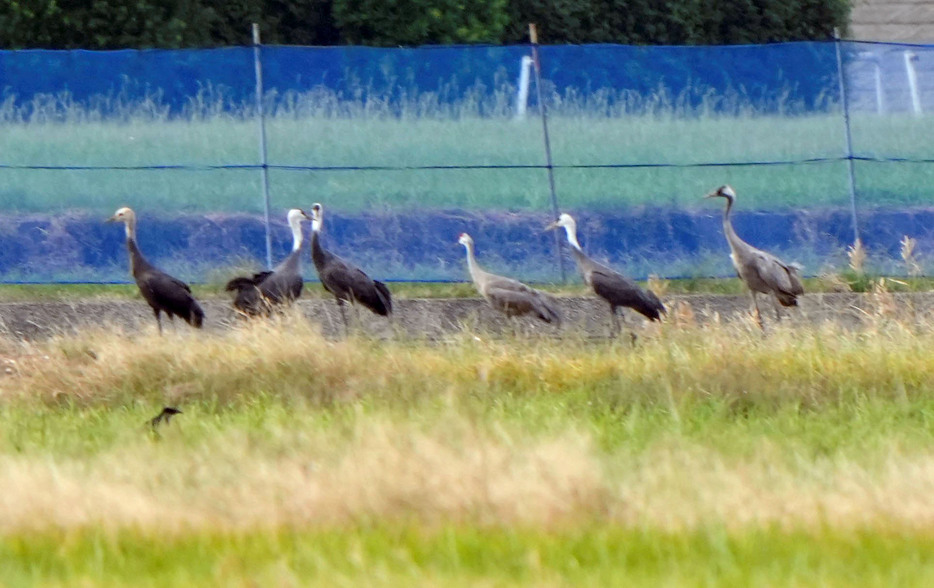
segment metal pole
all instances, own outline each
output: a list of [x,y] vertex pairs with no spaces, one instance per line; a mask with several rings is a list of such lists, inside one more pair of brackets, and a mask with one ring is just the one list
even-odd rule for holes
[[[557,219],[559,214],[554,177],[554,172],[547,120],[547,110],[542,95],[540,63],[538,51],[538,44],[537,33],[535,24],[529,24],[529,31],[534,70],[538,103],[541,114],[545,150],[552,208],[553,218]],[[567,281],[562,253],[560,232],[555,230],[555,241],[557,256],[557,260],[562,282]]]
[[261,167],[262,189],[264,204],[264,216],[266,244],[266,269],[272,268],[271,219],[269,188],[267,148],[263,98],[264,98],[261,56],[261,46],[259,25],[253,22],[252,28],[253,54],[256,86],[255,93],[256,108],[259,121],[259,143]]
[[856,207],[856,191],[851,129],[849,113],[848,95],[846,89],[841,50],[841,43],[837,29],[834,29],[834,41],[838,71],[839,92],[843,113],[845,131],[846,157],[848,172],[850,204],[854,238],[854,244],[860,239]]

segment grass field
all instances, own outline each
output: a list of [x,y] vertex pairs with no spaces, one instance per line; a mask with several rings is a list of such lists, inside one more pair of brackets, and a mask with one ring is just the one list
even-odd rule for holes
[[[35,344],[3,342],[0,387],[0,583],[7,585],[205,585],[715,585],[770,586],[928,585],[934,577],[931,493],[934,489],[933,337],[925,326],[900,322],[881,306],[864,330],[846,331],[832,325],[770,329],[768,336],[744,321],[701,327],[675,322],[645,332],[638,346],[571,339],[491,339],[483,332],[466,332],[432,346],[423,342],[327,341],[301,319],[252,325],[221,335],[130,336],[95,331]],[[145,423],[166,403],[185,412],[155,434]]]
[[[346,212],[375,208],[482,208],[547,209],[550,201],[545,169],[360,170],[365,167],[544,165],[541,124],[537,119],[412,117],[393,118],[375,113],[345,118],[285,111],[269,120],[269,162],[276,165],[351,167],[345,170],[271,170],[270,183],[274,207],[320,199]],[[4,165],[85,166],[191,165],[197,169],[126,171],[1,170],[0,209],[32,213],[68,209],[110,211],[129,200],[148,210],[260,212],[263,208],[258,170],[204,170],[197,166],[257,164],[256,121],[222,113],[179,121],[140,115],[112,123],[86,112],[67,122],[2,122],[0,149]],[[549,124],[555,162],[557,166],[777,161],[844,156],[843,121],[836,113],[781,117],[740,113],[731,117],[682,112],[606,117],[556,110]],[[740,167],[555,170],[561,207],[615,207],[647,204],[698,207],[697,196],[724,182],[737,186],[746,204],[757,209],[846,205],[849,199],[845,163]],[[853,123],[856,153],[881,157],[931,158],[927,144],[934,117],[856,116]],[[933,173],[931,165],[914,163],[856,163],[857,190],[865,206],[920,204]]]

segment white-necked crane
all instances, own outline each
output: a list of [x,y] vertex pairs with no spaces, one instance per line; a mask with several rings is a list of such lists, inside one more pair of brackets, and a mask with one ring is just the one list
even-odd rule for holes
[[291,303],[300,297],[303,289],[303,280],[301,272],[301,251],[303,240],[301,223],[303,219],[311,220],[310,216],[300,209],[291,209],[286,216],[293,235],[293,244],[291,253],[271,271],[258,272],[251,277],[238,277],[231,280],[226,284],[225,291],[237,292],[233,305],[236,309],[247,315],[255,316],[262,314],[268,314],[273,306]]
[[201,329],[205,313],[192,295],[190,288],[187,284],[154,267],[142,255],[136,242],[136,216],[133,210],[127,207],[121,207],[106,222],[122,221],[125,225],[126,241],[132,274],[142,295],[153,310],[160,334],[162,334],[161,313],[165,312],[172,321],[174,316],[178,316],[194,327]]
[[312,258],[323,287],[334,296],[339,307],[346,332],[348,325],[343,303],[349,302],[355,306],[359,303],[378,315],[389,316],[392,312],[392,300],[390,291],[384,283],[372,279],[359,268],[322,247],[320,240],[320,233],[323,222],[323,207],[319,202],[312,205],[312,231],[311,242]]
[[465,247],[469,272],[476,288],[491,306],[510,317],[531,314],[544,322],[560,324],[561,318],[557,303],[547,295],[516,280],[490,273],[480,268],[475,259],[474,242],[469,234],[463,232],[459,237],[458,242]]
[[621,308],[629,308],[641,314],[652,321],[660,320],[660,315],[666,312],[665,307],[654,293],[638,286],[635,282],[610,268],[593,260],[584,253],[577,239],[575,219],[566,213],[562,213],[556,221],[548,226],[545,230],[551,230],[561,227],[565,229],[570,247],[580,272],[586,284],[591,287],[596,294],[610,305],[613,326],[615,334],[619,334],[621,328],[616,311]]
[[757,294],[761,293],[774,296],[776,317],[780,319],[779,305],[788,307],[797,305],[797,297],[804,293],[803,285],[798,274],[799,267],[793,264],[786,264],[775,256],[752,246],[744,241],[736,234],[730,219],[730,213],[736,198],[735,192],[731,186],[724,185],[705,196],[705,198],[722,197],[728,201],[723,215],[723,230],[731,251],[731,259],[738,275],[750,291],[756,318],[761,326],[762,320],[758,305]]

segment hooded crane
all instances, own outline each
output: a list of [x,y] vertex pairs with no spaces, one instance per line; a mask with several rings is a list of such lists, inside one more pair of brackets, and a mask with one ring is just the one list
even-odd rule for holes
[[301,272],[301,249],[303,242],[301,223],[302,219],[312,219],[302,209],[291,209],[286,216],[293,235],[293,245],[291,253],[271,271],[258,272],[251,277],[238,277],[231,280],[226,284],[225,290],[238,292],[234,301],[234,307],[245,314],[252,316],[268,313],[272,306],[290,303],[300,297],[303,289],[303,280]]
[[480,268],[475,259],[473,239],[466,233],[462,233],[457,242],[465,247],[469,272],[476,288],[491,306],[510,317],[531,314],[547,323],[560,324],[561,318],[554,300],[545,294],[516,280],[487,272]]
[[312,258],[323,287],[336,298],[346,330],[348,326],[344,308],[345,301],[355,305],[359,303],[378,315],[389,316],[392,312],[392,301],[390,292],[384,283],[372,279],[359,268],[348,262],[322,247],[320,241],[320,232],[323,220],[323,207],[318,202],[312,205],[312,235],[311,240]]
[[577,239],[575,219],[566,213],[562,213],[557,220],[545,229],[550,230],[563,227],[579,270],[586,284],[591,287],[596,294],[610,305],[614,331],[618,334],[621,329],[617,315],[617,309],[624,307],[633,309],[652,321],[660,320],[660,314],[667,311],[654,292],[641,289],[636,283],[608,267],[594,261],[584,253]]
[[[762,321],[758,305],[757,293],[773,294],[776,301],[784,307],[797,306],[797,297],[805,292],[797,272],[799,268],[795,265],[786,264],[776,257],[752,246],[740,239],[734,230],[729,216],[736,197],[734,190],[727,184],[704,196],[705,198],[720,197],[727,199],[727,203],[723,216],[723,229],[731,251],[731,259],[738,274],[750,291],[757,320],[761,327]],[[780,319],[779,306],[775,305],[776,317]]]
[[127,247],[130,261],[131,272],[143,297],[152,308],[158,325],[159,333],[162,334],[161,313],[165,312],[171,320],[177,315],[194,327],[201,328],[204,316],[204,312],[192,295],[188,285],[151,265],[141,254],[136,241],[136,217],[134,211],[126,206],[117,210],[106,222],[122,221],[125,225]]

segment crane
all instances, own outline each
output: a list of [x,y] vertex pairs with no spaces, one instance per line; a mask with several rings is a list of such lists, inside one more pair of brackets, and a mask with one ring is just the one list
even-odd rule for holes
[[731,186],[724,185],[704,197],[706,198],[721,197],[726,199],[727,203],[723,216],[723,230],[731,251],[731,259],[739,277],[745,284],[750,292],[757,321],[762,327],[762,320],[757,298],[758,293],[772,295],[777,303],[775,307],[776,317],[780,321],[779,304],[786,307],[797,306],[797,297],[805,292],[798,273],[800,268],[793,264],[786,264],[775,256],[752,246],[744,241],[736,234],[730,219],[730,213],[736,198],[735,192]]
[[653,292],[641,288],[633,281],[608,267],[593,260],[584,253],[578,241],[576,231],[576,222],[572,216],[563,212],[557,220],[548,226],[545,230],[552,230],[563,227],[579,270],[586,284],[591,287],[596,294],[610,305],[614,333],[618,335],[621,329],[616,311],[621,308],[631,308],[652,321],[660,321],[660,315],[666,312],[665,307]]
[[348,302],[354,305],[359,303],[378,315],[389,316],[392,312],[392,300],[390,291],[384,283],[372,279],[358,267],[344,260],[321,246],[320,233],[323,221],[323,207],[319,202],[312,205],[312,235],[311,239],[312,259],[324,288],[334,296],[339,307],[346,331],[348,326],[343,303]]
[[129,256],[131,272],[142,295],[153,310],[157,322],[159,333],[162,334],[161,312],[165,312],[171,321],[174,316],[179,316],[193,327],[202,328],[204,313],[197,300],[193,297],[189,285],[156,268],[145,259],[139,249],[136,239],[136,216],[133,210],[128,207],[121,207],[106,222],[123,222],[125,226],[127,247]]
[[465,247],[469,272],[477,289],[490,305],[510,317],[530,314],[547,323],[561,324],[561,317],[555,301],[545,294],[516,280],[487,272],[479,267],[475,258],[473,239],[466,233],[462,233],[457,242]]
[[251,277],[236,277],[226,284],[225,290],[237,293],[233,304],[235,308],[246,315],[254,316],[268,313],[272,306],[290,303],[300,297],[303,289],[303,280],[301,272],[301,249],[303,242],[301,223],[303,219],[311,220],[310,216],[300,209],[291,209],[286,216],[293,235],[293,244],[291,253],[271,271],[258,272]]

